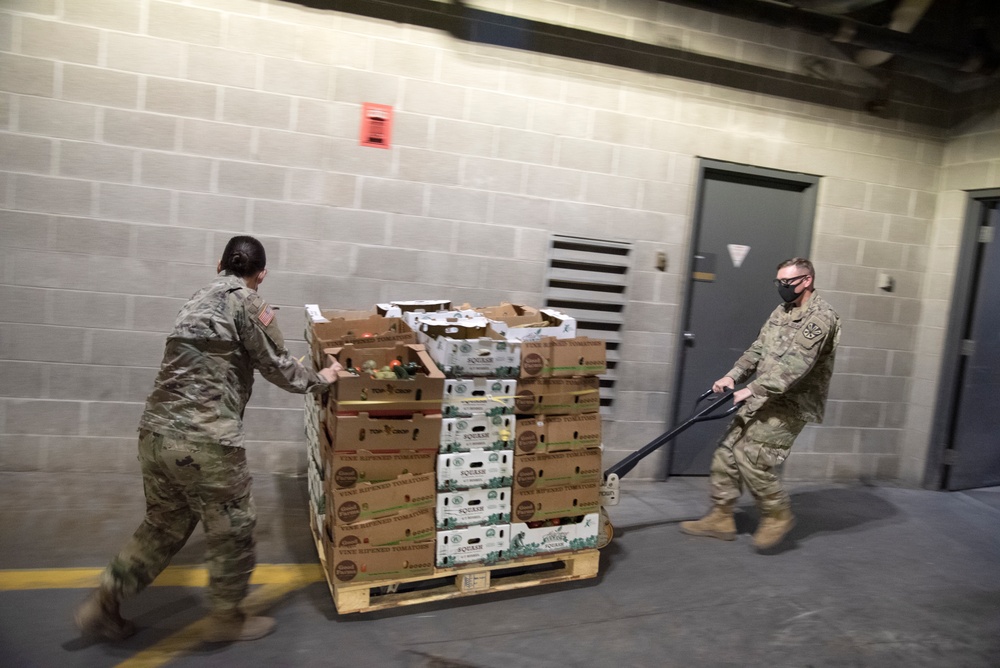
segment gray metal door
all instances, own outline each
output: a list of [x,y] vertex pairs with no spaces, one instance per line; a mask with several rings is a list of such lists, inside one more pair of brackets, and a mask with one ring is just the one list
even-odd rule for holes
[[954,490],[1000,485],[1000,412],[997,398],[1000,394],[1000,238],[1000,200],[982,201],[979,207],[979,223],[973,233],[977,236],[972,264],[970,306],[962,324],[963,338],[958,369],[950,446],[952,452],[945,463],[950,465],[945,474],[946,489]]
[[[672,424],[679,424],[693,408],[694,401],[728,370],[755,339],[763,323],[780,300],[772,283],[778,263],[795,256],[806,256],[810,243],[817,177],[705,160],[702,161],[693,243],[692,274],[687,298],[683,343],[680,347],[679,372]],[[668,469],[670,475],[707,475],[712,453],[727,424],[727,420],[698,423],[673,440]]]

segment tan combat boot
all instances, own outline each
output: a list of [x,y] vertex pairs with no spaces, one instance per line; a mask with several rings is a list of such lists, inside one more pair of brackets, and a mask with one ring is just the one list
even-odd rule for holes
[[680,531],[690,535],[712,537],[729,541],[736,540],[736,530],[732,507],[715,505],[707,516],[695,521],[685,521],[680,524]]
[[248,616],[237,610],[223,612],[219,611],[211,613],[206,619],[206,623],[203,640],[207,642],[230,642],[255,640],[264,637],[274,630],[276,622],[273,618],[258,616]]
[[118,602],[112,595],[101,589],[95,589],[75,611],[74,620],[77,627],[82,633],[116,641],[124,640],[135,633],[135,625],[121,617]]
[[786,508],[769,515],[764,515],[758,528],[752,538],[752,543],[758,550],[771,548],[779,544],[795,525],[795,519],[790,510]]

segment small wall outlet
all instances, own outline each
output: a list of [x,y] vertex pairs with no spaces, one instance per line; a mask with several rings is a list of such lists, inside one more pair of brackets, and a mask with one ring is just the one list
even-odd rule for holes
[[895,282],[894,278],[886,273],[880,272],[877,276],[877,287],[882,290],[889,292],[894,291]]

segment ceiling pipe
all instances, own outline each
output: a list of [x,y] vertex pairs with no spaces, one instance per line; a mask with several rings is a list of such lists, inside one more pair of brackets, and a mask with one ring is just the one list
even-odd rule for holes
[[884,52],[962,72],[990,75],[996,69],[998,56],[995,52],[960,50],[928,43],[915,38],[910,34],[859,22],[849,18],[798,8],[788,4],[766,0],[660,0],[663,2],[767,24],[777,27],[797,30],[824,37],[832,41]]

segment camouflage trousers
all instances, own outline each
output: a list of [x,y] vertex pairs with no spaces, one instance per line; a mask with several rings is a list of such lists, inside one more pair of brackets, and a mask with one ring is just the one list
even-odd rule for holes
[[130,540],[102,573],[100,581],[102,589],[112,592],[119,601],[140,591],[152,582],[187,541],[200,520],[203,525],[207,543],[206,558],[209,575],[209,601],[214,610],[234,609],[247,594],[249,580],[255,565],[255,545],[253,533],[256,522],[256,509],[251,493],[251,479],[244,449],[211,443],[191,443],[144,430],[140,432],[138,458],[141,464],[146,502],[145,519]]
[[734,504],[741,495],[745,486],[754,498],[762,514],[769,515],[790,508],[790,498],[781,486],[780,467],[787,457],[795,439],[805,426],[804,420],[764,408],[751,418],[737,414],[715,451],[711,465],[710,481],[713,504],[726,506]]

